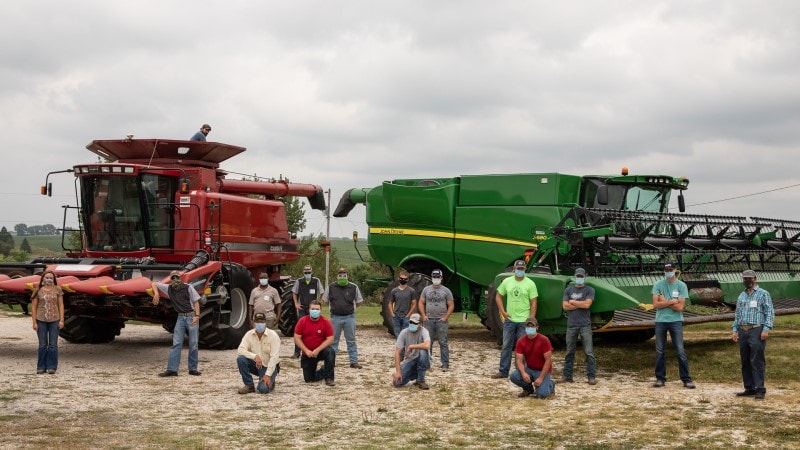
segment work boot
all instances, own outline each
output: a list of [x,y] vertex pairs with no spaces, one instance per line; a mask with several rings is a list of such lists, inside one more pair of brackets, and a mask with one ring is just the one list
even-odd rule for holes
[[596,385],[597,383],[597,382],[596,378],[593,377],[588,379],[588,384],[591,385]]
[[756,394],[755,392],[754,399],[757,400],[761,401],[765,400],[765,393],[763,392],[757,392]]
[[326,385],[329,386],[335,386],[336,383],[335,382],[333,379],[326,379],[325,382]]
[[169,377],[178,376],[178,373],[175,371],[169,370],[167,370],[158,374],[159,377]]
[[690,382],[684,382],[684,388],[689,389],[695,389],[696,387],[696,386],[693,382],[689,381]]
[[350,368],[358,369],[362,369],[360,368],[364,367],[357,362],[355,362],[350,364]]
[[246,394],[255,392],[255,387],[252,385],[246,385],[241,387],[237,390],[238,394]]
[[737,392],[735,395],[738,397],[754,396],[756,395],[756,391],[754,390],[747,390],[747,389],[741,392]]
[[490,378],[495,379],[504,379],[509,377],[504,375],[498,372],[496,372],[490,376]]
[[657,388],[663,387],[665,386],[665,382],[662,380],[657,380],[653,383],[652,387]]
[[534,393],[535,392],[531,391],[522,390],[521,392],[517,394],[518,399],[519,398],[524,398],[533,395]]
[[573,379],[572,378],[568,378],[562,375],[562,376],[555,382],[559,384],[568,383],[573,383]]
[[419,389],[423,390],[427,390],[429,389],[429,385],[424,381],[417,380],[416,385]]

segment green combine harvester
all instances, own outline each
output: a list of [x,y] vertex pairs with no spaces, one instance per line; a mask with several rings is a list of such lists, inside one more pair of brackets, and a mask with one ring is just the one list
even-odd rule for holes
[[[566,315],[561,306],[562,294],[577,267],[584,267],[590,275],[586,283],[596,289],[596,298],[591,309],[594,330],[609,338],[630,342],[646,340],[653,336],[654,324],[650,290],[654,282],[662,276],[665,262],[675,263],[691,292],[684,322],[691,323],[732,320],[736,299],[742,289],[741,272],[745,269],[757,270],[759,285],[772,293],[777,314],[800,314],[800,222],[775,219],[686,214],[683,192],[689,186],[689,179],[660,175],[629,175],[624,168],[621,176],[578,176],[558,173],[473,175],[436,179],[407,179],[388,181],[374,188],[356,188],[345,192],[333,216],[345,217],[358,204],[366,204],[369,252],[374,260],[391,268],[403,268],[412,274],[410,284],[419,291],[430,282],[429,275],[435,267],[444,270],[444,282],[454,293],[457,311],[477,314],[499,343],[502,338],[502,324],[495,301],[495,286],[512,274],[511,266],[517,258],[528,261],[528,275],[539,287],[538,316],[541,330],[559,343],[566,329]],[[670,196],[677,190],[680,213],[669,213]],[[385,297],[383,311],[384,324],[391,333],[392,327]],[[387,280],[387,294],[397,283]]]

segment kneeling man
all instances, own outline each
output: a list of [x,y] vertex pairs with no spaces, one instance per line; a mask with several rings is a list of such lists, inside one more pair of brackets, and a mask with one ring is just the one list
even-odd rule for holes
[[525,323],[525,335],[517,341],[515,349],[516,357],[516,370],[511,374],[510,381],[523,389],[518,397],[526,397],[532,395],[542,399],[555,394],[555,385],[550,376],[552,369],[552,345],[547,337],[537,332],[538,323],[535,317],[529,317]]
[[[393,383],[395,387],[403,386],[414,378],[417,387],[423,390],[430,389],[425,380],[425,374],[430,366],[430,350],[431,342],[430,335],[427,329],[419,326],[421,318],[419,314],[415,313],[409,317],[409,326],[401,331],[398,336],[395,347],[395,373],[393,377]],[[401,354],[406,355],[401,363]]]
[[256,392],[252,375],[257,374],[259,378],[257,389],[259,393],[265,394],[274,389],[276,378],[280,370],[279,360],[280,344],[280,339],[276,332],[267,327],[267,316],[260,312],[254,315],[253,320],[256,327],[248,331],[244,336],[238,349],[237,365],[244,384],[238,391],[239,395]]

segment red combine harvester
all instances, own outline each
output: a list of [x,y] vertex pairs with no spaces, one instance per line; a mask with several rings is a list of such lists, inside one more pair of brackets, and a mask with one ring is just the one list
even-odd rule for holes
[[[281,266],[298,258],[298,241],[288,233],[285,207],[281,197],[306,197],[312,209],[326,209],[322,188],[315,185],[290,183],[283,181],[263,182],[226,179],[219,163],[243,152],[245,148],[213,142],[148,139],[94,140],[87,148],[109,162],[80,164],[69,170],[50,173],[75,172],[77,206],[64,206],[64,229],[69,213],[77,211],[81,225],[82,249],[69,249],[62,238],[67,257],[38,258],[26,263],[7,263],[0,266],[0,303],[11,305],[28,303],[42,271],[51,268],[58,276],[58,283],[65,293],[65,326],[60,335],[71,342],[88,343],[111,342],[130,319],[163,324],[165,329],[172,332],[176,313],[166,301],[155,307],[151,303],[151,281],[165,279],[171,270],[184,270],[183,280],[193,285],[201,295],[200,344],[207,348],[235,348],[248,328],[247,307],[250,291],[259,272],[270,273],[270,283],[280,291],[285,310],[294,311],[287,285],[290,278],[281,275]],[[52,195],[51,185],[46,181],[41,193]]]

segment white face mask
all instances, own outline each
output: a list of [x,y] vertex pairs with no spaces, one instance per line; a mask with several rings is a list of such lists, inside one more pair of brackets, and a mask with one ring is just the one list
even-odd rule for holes
[[261,286],[267,286],[269,280],[263,278],[259,280]]
[[434,278],[433,277],[432,282],[434,286],[437,286],[441,285],[441,281],[443,281],[439,278]]

